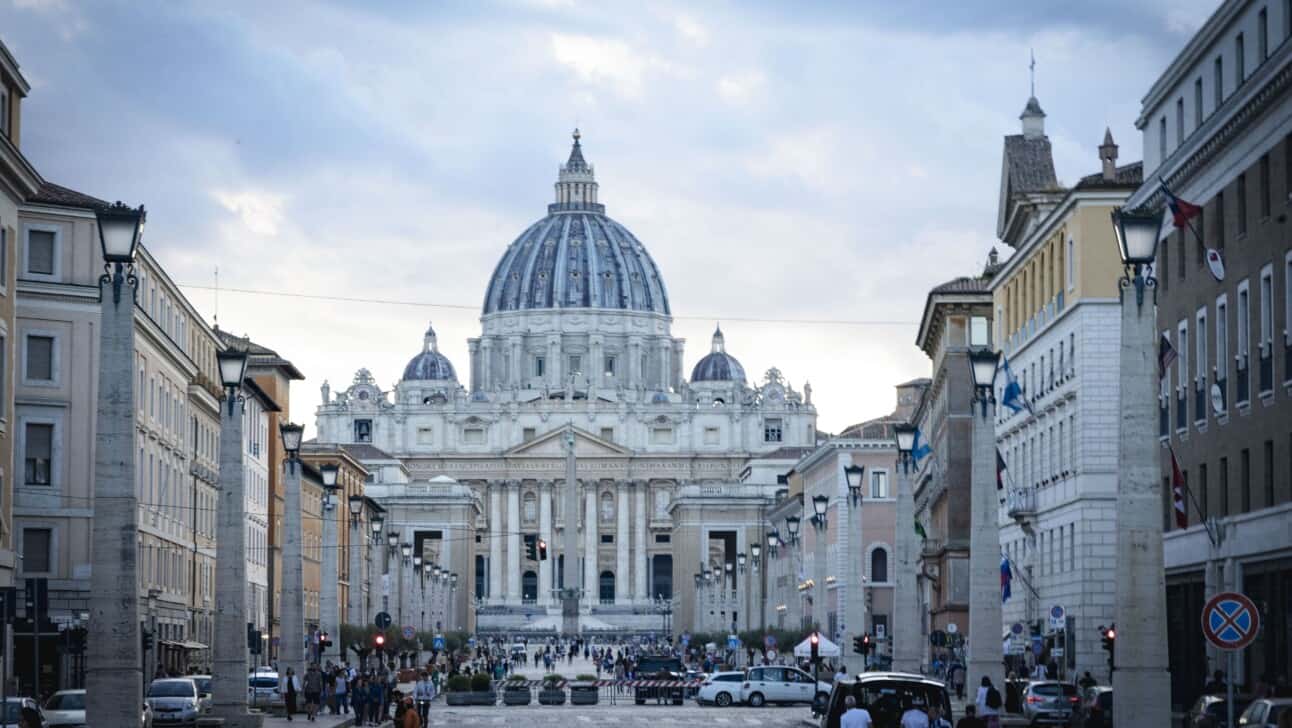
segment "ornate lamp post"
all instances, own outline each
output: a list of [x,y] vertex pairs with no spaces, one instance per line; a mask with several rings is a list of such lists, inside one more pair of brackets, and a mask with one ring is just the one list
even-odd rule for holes
[[843,467],[845,478],[852,504],[855,507],[861,504],[863,496],[862,491],[865,467],[853,464]]
[[798,544],[801,521],[799,516],[790,516],[786,518],[786,529],[789,537],[788,542],[792,545]]
[[[988,348],[969,351],[970,372],[976,399],[980,404],[980,416],[972,419],[971,430],[972,458],[971,481],[970,592],[970,628],[967,673],[967,685],[979,685],[983,677],[989,677],[998,690],[1003,684],[1004,676],[1001,634],[1000,548],[995,485],[996,473],[994,422],[995,399],[993,389],[1000,354]],[[913,527],[909,523],[898,528]]]
[[[1166,725],[1170,718],[1170,687],[1167,660],[1166,614],[1158,448],[1154,425],[1157,376],[1155,356],[1156,284],[1151,267],[1156,259],[1162,216],[1160,211],[1117,209],[1111,214],[1124,268],[1121,287],[1120,408],[1117,514],[1115,621],[1119,628],[1112,682],[1118,722],[1127,725]],[[1154,305],[1144,306],[1144,289],[1154,289]],[[1134,306],[1123,293],[1131,286],[1136,291]]]
[[895,508],[896,521],[894,579],[894,626],[892,644],[893,666],[895,670],[906,672],[918,672],[920,667],[920,618],[916,598],[916,569],[913,496],[912,489],[913,452],[916,436],[916,427],[903,422],[894,426],[898,455],[897,490]]
[[280,615],[282,627],[279,655],[280,667],[292,668],[297,675],[304,675],[305,653],[305,640],[302,538],[301,471],[299,453],[304,427],[291,423],[282,423],[279,428],[286,457],[284,464],[285,474],[285,488]]
[[[144,683],[138,589],[138,498],[136,494],[134,363],[134,302],[138,283],[133,266],[146,215],[143,207],[132,209],[119,202],[112,206],[95,210],[105,270],[99,281],[101,325],[94,481],[94,507],[91,588],[96,598],[90,601],[92,635],[87,644],[87,717],[96,725],[124,725],[130,720],[137,721],[139,701],[129,695],[142,699]],[[121,291],[124,284],[130,285],[129,300],[121,306]],[[109,285],[113,295],[105,295]]]
[[827,524],[827,512],[829,501],[828,495],[820,494],[816,494],[812,499],[814,514],[812,518],[813,525],[819,530],[824,529]]

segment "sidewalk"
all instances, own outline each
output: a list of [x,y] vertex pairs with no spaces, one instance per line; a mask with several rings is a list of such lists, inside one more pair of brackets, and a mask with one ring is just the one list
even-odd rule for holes
[[314,728],[349,728],[354,725],[354,715],[319,715],[314,722],[309,722],[303,714],[296,714],[293,721],[289,721],[283,716],[266,716],[263,721],[262,728],[288,728],[298,726],[310,726]]

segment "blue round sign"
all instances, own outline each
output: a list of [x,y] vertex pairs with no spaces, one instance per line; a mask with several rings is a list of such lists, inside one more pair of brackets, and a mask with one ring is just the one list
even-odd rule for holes
[[1211,598],[1204,607],[1202,615],[1202,625],[1204,636],[1215,646],[1224,650],[1239,650],[1250,644],[1258,634],[1260,627],[1260,617],[1259,612],[1253,602],[1243,594],[1234,592],[1222,592]]

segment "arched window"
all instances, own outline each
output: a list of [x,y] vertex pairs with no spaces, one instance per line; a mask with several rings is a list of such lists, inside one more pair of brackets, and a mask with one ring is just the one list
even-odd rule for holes
[[522,601],[526,603],[535,603],[537,600],[538,578],[535,572],[531,570],[523,572],[522,581]]
[[871,553],[870,576],[872,582],[876,582],[883,583],[888,581],[888,553],[886,548],[876,548]]
[[615,598],[615,575],[609,571],[602,571],[599,577],[599,598],[602,604],[607,604],[613,603]]

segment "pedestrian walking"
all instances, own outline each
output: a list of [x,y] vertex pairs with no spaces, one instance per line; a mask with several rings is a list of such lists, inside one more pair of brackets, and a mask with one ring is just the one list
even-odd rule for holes
[[304,681],[305,708],[308,721],[315,721],[319,706],[323,685],[323,681],[317,665],[312,664],[308,669]]
[[288,667],[286,673],[280,680],[279,693],[284,695],[286,716],[288,721],[293,721],[293,713],[297,712],[297,703],[301,688],[299,677],[295,675],[293,668]]
[[367,710],[368,692],[367,680],[362,676],[358,676],[352,687],[353,696],[351,701],[355,716],[355,724],[358,726],[363,726],[367,724],[368,714]]
[[379,725],[382,721],[386,706],[386,693],[385,682],[380,676],[376,676],[369,682],[368,705],[369,714],[368,718],[370,725]]
[[983,720],[989,728],[999,728],[999,713],[1002,703],[1001,695],[992,683],[989,677],[983,676],[975,701],[975,705]]
[[430,705],[434,695],[434,686],[426,672],[422,672],[414,687],[414,698],[416,705],[416,709],[424,725],[428,720]]

